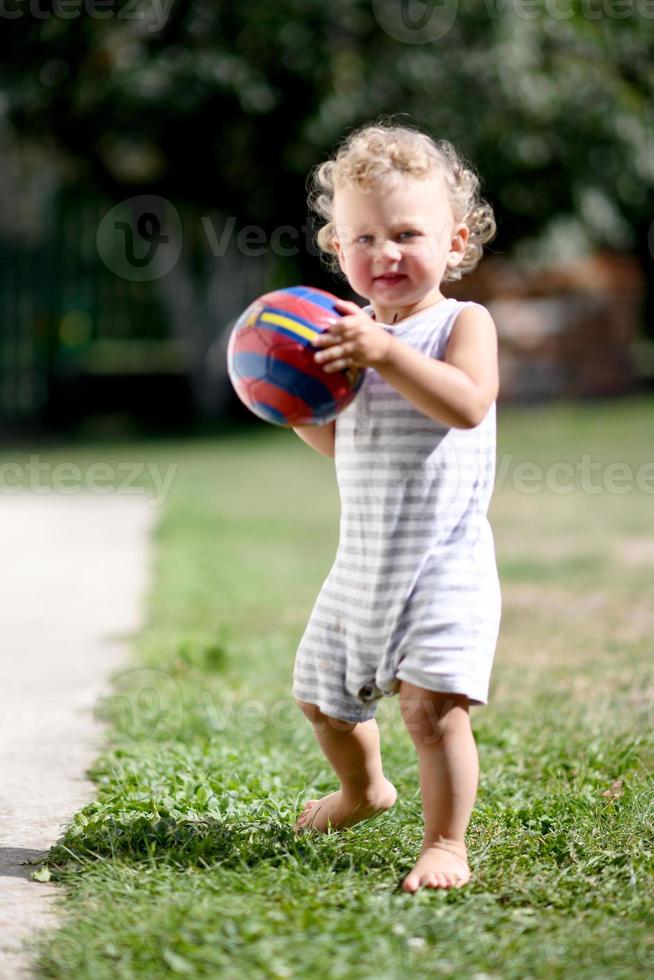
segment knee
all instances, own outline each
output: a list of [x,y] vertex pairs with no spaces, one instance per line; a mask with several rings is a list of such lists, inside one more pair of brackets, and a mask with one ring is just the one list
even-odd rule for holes
[[316,721],[320,721],[325,717],[317,705],[307,702],[301,700],[296,698],[296,703],[307,719],[312,722]]
[[330,716],[321,711],[317,705],[309,702],[306,702],[296,698],[296,702],[307,719],[317,728],[324,728],[328,727],[332,730],[339,732],[343,732],[350,733],[357,723],[350,722]]
[[400,701],[401,711],[405,726],[417,748],[437,745],[447,737],[460,731],[462,726],[469,725],[468,698],[464,695],[430,691],[424,689],[414,688],[410,693],[400,691]]

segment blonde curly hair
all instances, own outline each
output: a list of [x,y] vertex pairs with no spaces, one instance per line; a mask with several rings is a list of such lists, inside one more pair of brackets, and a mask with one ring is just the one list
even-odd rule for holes
[[463,222],[469,227],[469,237],[463,257],[458,266],[446,270],[443,281],[456,281],[476,267],[482,256],[483,245],[495,236],[496,226],[492,206],[479,197],[480,183],[478,176],[450,142],[444,139],[436,140],[419,130],[381,120],[375,123],[364,124],[346,137],[332,158],[314,167],[307,178],[308,208],[327,222],[317,232],[316,241],[330,270],[344,279],[333,242],[335,235],[333,212],[335,191],[346,183],[367,190],[385,185],[403,175],[426,180],[438,171],[444,174],[456,223]]

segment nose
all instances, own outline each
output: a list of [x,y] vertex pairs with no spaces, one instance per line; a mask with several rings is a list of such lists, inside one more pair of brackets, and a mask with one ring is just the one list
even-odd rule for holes
[[403,255],[397,242],[395,242],[391,239],[383,239],[379,245],[378,253],[379,257],[387,261],[399,261]]

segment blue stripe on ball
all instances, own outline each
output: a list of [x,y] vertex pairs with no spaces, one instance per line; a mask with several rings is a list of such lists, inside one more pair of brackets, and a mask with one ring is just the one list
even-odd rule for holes
[[284,414],[272,406],[264,402],[256,401],[250,405],[251,410],[261,418],[266,421],[284,426],[288,426],[288,420]]
[[327,297],[309,287],[287,287],[283,292],[291,293],[318,305],[333,312],[336,311],[333,302]]
[[264,355],[251,352],[242,352],[235,355],[234,362],[236,372],[242,379],[262,379],[274,384],[288,392],[296,392],[301,390],[303,399],[311,406],[332,405],[334,398],[328,386],[284,361],[269,359]]

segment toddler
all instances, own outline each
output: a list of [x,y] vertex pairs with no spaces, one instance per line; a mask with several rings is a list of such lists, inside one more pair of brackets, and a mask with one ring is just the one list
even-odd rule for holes
[[396,800],[396,787],[384,776],[375,712],[381,697],[399,694],[400,713],[417,751],[425,835],[416,864],[402,882],[402,889],[462,887],[470,878],[465,836],[478,786],[478,756],[469,718],[469,706],[486,704],[500,621],[501,599],[493,537],[487,514],[495,476],[495,403],[499,386],[496,326],[482,305],[444,297],[440,285],[474,269],[496,228],[491,207],[479,198],[479,180],[448,141],[435,141],[424,132],[381,120],[350,133],[333,158],[315,168],[311,176],[309,205],[326,221],[316,237],[319,245],[367,306],[339,300],[340,317],[317,341],[315,358],[327,372],[366,367],[365,381],[352,403],[329,425],[294,430],[313,448],[334,458],[341,503],[340,538],[334,563],[320,591],[297,651],[292,690],[341,786],[320,800],[309,800],[293,829],[298,833],[344,828],[388,810]]

